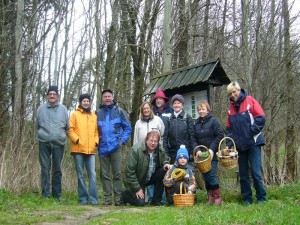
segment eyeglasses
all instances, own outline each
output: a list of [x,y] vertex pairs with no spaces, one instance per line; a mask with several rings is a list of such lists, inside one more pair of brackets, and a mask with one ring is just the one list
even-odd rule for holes
[[149,139],[148,142],[152,144],[157,144],[158,142],[158,140]]
[[54,93],[48,93],[48,96],[56,96],[58,94]]

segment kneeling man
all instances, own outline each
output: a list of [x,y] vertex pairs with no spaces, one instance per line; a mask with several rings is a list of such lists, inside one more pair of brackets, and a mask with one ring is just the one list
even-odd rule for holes
[[133,146],[128,155],[125,172],[124,183],[126,189],[122,195],[122,200],[124,204],[129,203],[130,205],[143,206],[145,205],[145,187],[154,184],[154,193],[153,198],[150,204],[157,206],[162,205],[161,201],[164,187],[163,183],[163,179],[166,172],[170,167],[169,160],[166,156],[163,150],[159,144],[160,139],[160,135],[158,131],[151,131],[147,133],[145,142],[140,142],[134,145]]

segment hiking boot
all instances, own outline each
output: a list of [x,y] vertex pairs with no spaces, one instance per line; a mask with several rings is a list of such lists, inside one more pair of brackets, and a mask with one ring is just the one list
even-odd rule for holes
[[208,205],[212,205],[214,203],[214,199],[213,192],[212,190],[207,190],[208,202],[207,203]]

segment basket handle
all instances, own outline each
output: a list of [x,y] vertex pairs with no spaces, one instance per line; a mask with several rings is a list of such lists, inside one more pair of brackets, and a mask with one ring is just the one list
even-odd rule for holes
[[186,193],[186,187],[184,186],[184,182],[181,182],[180,185],[180,194],[183,194],[182,192],[184,188],[184,194],[187,194]]
[[230,137],[224,137],[220,142],[218,148],[218,155],[220,155],[221,147],[222,142],[227,139],[230,139],[231,140],[233,144],[233,148],[234,152],[237,152],[236,147],[234,140]]
[[193,151],[193,155],[195,156],[195,151],[197,148],[201,148],[201,147],[205,148],[208,153],[209,149],[205,146],[203,145],[199,145],[195,147]]

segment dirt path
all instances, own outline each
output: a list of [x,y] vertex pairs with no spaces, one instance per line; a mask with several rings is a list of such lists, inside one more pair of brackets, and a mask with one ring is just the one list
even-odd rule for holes
[[112,211],[117,211],[115,212],[122,211],[129,211],[135,213],[145,213],[145,210],[141,209],[133,208],[113,207],[102,207],[104,208],[97,207],[85,206],[86,210],[85,212],[84,212],[78,216],[73,216],[69,215],[65,212],[59,211],[52,211],[47,213],[49,213],[59,215],[63,217],[63,219],[53,222],[45,222],[40,224],[43,225],[80,225],[85,223],[89,220],[93,218],[102,216],[103,215]]

